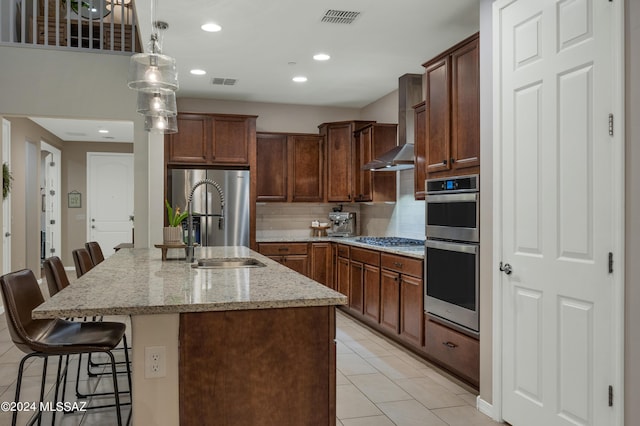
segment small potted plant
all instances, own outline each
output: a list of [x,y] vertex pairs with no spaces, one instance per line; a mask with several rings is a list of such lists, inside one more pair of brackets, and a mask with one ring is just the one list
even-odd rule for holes
[[174,209],[169,203],[166,199],[165,203],[167,211],[169,227],[163,227],[163,244],[183,244],[183,230],[181,225],[183,220],[188,216],[188,212],[181,212],[179,207]]

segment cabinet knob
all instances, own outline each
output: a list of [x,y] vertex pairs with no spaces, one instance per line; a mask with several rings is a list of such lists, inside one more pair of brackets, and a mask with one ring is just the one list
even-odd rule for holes
[[450,161],[451,164],[454,164],[455,163],[455,159],[453,158],[451,158]]
[[445,342],[441,342],[444,343],[442,344],[448,347],[449,348],[453,349],[457,347],[458,345],[455,344],[449,341]]
[[399,267],[397,268],[402,268],[403,266],[403,264],[399,262],[394,262],[394,266]]
[[447,164],[447,160],[445,159],[442,161],[443,165],[446,165]]

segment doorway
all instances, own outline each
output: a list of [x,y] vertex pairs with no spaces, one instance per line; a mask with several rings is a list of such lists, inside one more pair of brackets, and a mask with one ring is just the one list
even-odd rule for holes
[[41,240],[41,253],[40,258],[42,263],[47,258],[53,256],[60,256],[61,250],[61,193],[60,189],[61,175],[61,151],[41,140],[41,162],[40,166],[41,174],[41,216],[40,220]]
[[[2,206],[3,212],[2,235],[3,246],[2,269],[2,274],[9,273],[12,269],[11,262],[11,190],[3,197]],[[3,171],[5,166],[9,172],[11,170],[11,123],[7,120],[3,118],[2,121],[2,152]]]

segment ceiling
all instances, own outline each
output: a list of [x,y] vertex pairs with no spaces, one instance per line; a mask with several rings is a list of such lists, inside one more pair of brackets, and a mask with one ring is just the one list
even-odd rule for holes
[[[444,1],[440,0],[345,0],[335,1],[288,0],[268,1],[242,0],[137,0],[136,5],[142,41],[146,44],[151,34],[151,2],[155,4],[155,20],[167,22],[170,27],[161,33],[162,53],[174,57],[177,63],[179,83],[178,98],[207,98],[238,101],[280,103],[319,106],[361,108],[397,89],[398,78],[405,73],[423,73],[422,63],[479,29],[479,0]],[[64,132],[60,134],[50,128],[52,119],[42,124],[63,140],[75,140],[73,134],[87,133],[83,140],[104,140],[104,134],[92,139],[90,128],[77,129],[76,125],[87,126],[86,120],[68,121],[62,124]],[[327,10],[361,12],[351,24],[321,22]],[[199,26],[210,22],[223,26],[221,32],[205,33]],[[211,85],[212,78],[236,79],[236,85]],[[320,62],[313,59],[313,55],[320,52],[330,54],[331,60]],[[292,82],[292,77],[303,74],[309,80],[303,83]],[[195,67],[208,73],[200,77],[189,73]],[[106,136],[118,138],[115,131]]]

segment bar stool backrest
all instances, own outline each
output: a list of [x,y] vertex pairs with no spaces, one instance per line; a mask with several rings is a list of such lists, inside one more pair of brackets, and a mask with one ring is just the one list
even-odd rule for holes
[[44,260],[43,266],[47,283],[49,290],[49,294],[51,297],[69,285],[69,280],[63,265],[59,257],[54,256]]
[[93,268],[94,266],[89,253],[86,249],[80,248],[72,251],[77,277],[79,278]]

